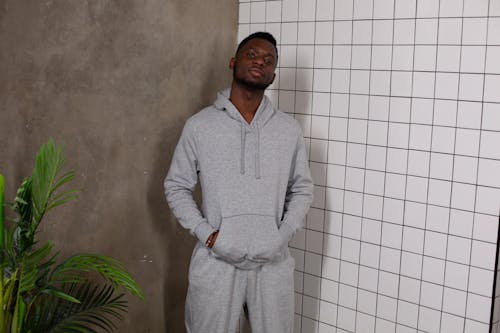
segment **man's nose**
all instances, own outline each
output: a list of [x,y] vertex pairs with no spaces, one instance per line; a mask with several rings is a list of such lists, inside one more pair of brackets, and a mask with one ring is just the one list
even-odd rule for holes
[[262,66],[264,65],[264,61],[263,57],[257,56],[254,59],[254,63],[260,65],[258,66]]

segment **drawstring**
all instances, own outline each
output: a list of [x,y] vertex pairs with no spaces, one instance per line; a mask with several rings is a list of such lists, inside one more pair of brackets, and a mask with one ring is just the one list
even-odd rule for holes
[[256,144],[255,163],[255,177],[256,179],[260,179],[260,128],[257,121],[256,126],[256,130],[257,134],[256,139]]
[[[256,139],[255,162],[255,179],[261,179],[260,160],[260,128],[257,121],[256,125]],[[245,124],[241,121],[241,145],[240,168],[240,174],[245,174],[245,155],[246,135],[246,131]]]
[[245,174],[245,151],[246,131],[245,126],[242,121],[241,124],[241,151],[240,168],[240,172],[241,174]]

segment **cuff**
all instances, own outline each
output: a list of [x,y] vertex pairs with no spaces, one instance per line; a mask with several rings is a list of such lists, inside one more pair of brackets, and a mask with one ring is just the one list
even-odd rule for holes
[[279,231],[280,235],[285,242],[288,243],[294,235],[295,234],[295,230],[288,224],[285,222],[283,222],[280,226]]
[[208,238],[215,230],[205,219],[203,221],[199,223],[197,227],[194,229],[194,233],[199,240],[200,240],[204,245]]

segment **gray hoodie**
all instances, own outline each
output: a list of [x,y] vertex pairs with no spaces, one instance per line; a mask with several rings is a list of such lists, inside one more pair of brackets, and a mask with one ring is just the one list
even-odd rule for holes
[[[287,244],[295,232],[302,226],[305,215],[312,201],[313,185],[309,171],[306,151],[300,126],[293,118],[273,108],[268,98],[264,97],[251,123],[247,123],[229,99],[229,89],[219,93],[213,106],[209,106],[187,120],[174,154],[170,169],[164,183],[166,196],[170,207],[182,226],[187,229],[203,243],[217,229],[219,233],[211,254],[244,269],[252,269],[270,261],[278,260],[284,256]],[[201,213],[191,195],[199,176],[203,201]]]

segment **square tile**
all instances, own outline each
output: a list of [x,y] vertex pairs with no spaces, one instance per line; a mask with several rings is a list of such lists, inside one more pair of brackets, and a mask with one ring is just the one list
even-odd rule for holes
[[427,125],[422,125],[412,124],[410,127],[410,136],[409,149],[416,149],[425,151],[429,151],[431,146],[432,127]]
[[449,333],[462,332],[464,328],[464,318],[445,313],[442,313],[441,322],[441,329],[442,333]]
[[[363,242],[368,242],[376,244],[380,244],[381,240],[381,222],[376,220],[367,219],[363,219],[362,238]],[[364,257],[362,255],[361,260],[364,260]],[[378,265],[378,260],[377,262],[377,267]]]
[[453,155],[438,153],[431,153],[430,173],[430,177],[437,179],[452,180],[454,168],[453,159]]
[[399,250],[390,249],[385,247],[381,247],[380,264],[380,269],[385,271],[390,272],[397,274],[399,274],[401,251]]
[[423,253],[424,239],[424,230],[405,226],[403,230],[403,238],[402,249],[406,251],[422,254]]
[[313,22],[300,22],[297,24],[296,22],[297,28],[297,33],[296,37],[298,45],[299,44],[314,44],[315,28],[315,23]]
[[489,270],[473,267],[470,268],[469,283],[469,289],[468,287],[469,292],[475,293],[483,296],[491,298],[494,281],[494,272],[491,270]]
[[413,69],[416,71],[434,71],[436,68],[436,57],[437,45],[415,45],[415,51]]
[[353,21],[353,41],[352,39],[353,44],[371,44],[372,24],[372,22],[367,20],[362,20],[364,21]]
[[442,305],[443,286],[438,285],[433,283],[429,283],[424,281],[421,283],[421,287],[420,304],[433,309],[440,310]]
[[[415,328],[417,327],[418,310],[419,306],[415,304],[410,303],[398,300],[397,321],[398,323]],[[398,333],[403,333],[416,332],[416,330],[403,326],[398,326],[402,329],[397,330]]]
[[450,207],[451,187],[451,182],[447,181],[437,180],[431,179],[429,180],[428,201],[429,203],[446,207]]
[[[407,167],[407,157],[408,151],[404,149],[392,148],[387,148],[387,171],[396,173],[405,174]],[[391,135],[391,129],[388,134]]]
[[487,215],[476,213],[474,217],[474,223],[473,238],[477,240],[481,240],[483,241],[495,243],[497,242],[499,225],[498,227],[498,220],[496,216]]
[[389,95],[390,93],[390,83],[391,77],[390,72],[386,71],[374,71],[371,73],[370,80],[370,92],[371,94],[380,95]]
[[439,8],[439,2],[438,2],[431,0],[421,0],[418,2],[417,11],[417,17],[436,17],[438,16]]
[[366,143],[367,128],[368,124],[367,120],[354,119],[350,119],[348,123],[348,140],[349,142],[360,143]]
[[384,202],[383,213],[383,218],[385,222],[389,222],[399,224],[403,224],[404,205],[404,201],[397,199],[385,198]]
[[392,46],[382,45],[373,45],[371,55],[371,68],[375,70],[390,70],[391,68],[392,50]]
[[445,281],[444,286],[451,287],[457,289],[463,290],[467,290],[469,273],[469,266],[449,261],[446,264]]
[[402,235],[403,229],[401,225],[397,225],[390,223],[382,223],[382,238],[381,243],[383,246],[390,247],[396,249],[401,249],[402,239]]
[[434,98],[434,94],[435,74],[426,72],[413,72],[413,90],[412,97]]
[[[458,72],[460,65],[460,46],[452,45],[438,45],[437,56],[437,70],[441,71]],[[449,44],[444,42],[443,42],[440,44]],[[461,27],[454,27],[459,29]],[[450,28],[453,29],[453,27]]]
[[[393,322],[396,320],[397,303],[396,299],[389,297],[384,296],[379,294],[378,296],[377,311],[377,316],[379,317],[387,320]],[[391,332],[389,331],[383,331],[386,332]]]
[[412,72],[392,72],[391,79],[391,95],[396,96],[412,96]]
[[379,273],[377,269],[361,266],[360,265],[359,276],[359,280],[358,287],[368,291],[377,292],[377,287],[378,275]]
[[385,171],[386,157],[386,148],[384,147],[370,146],[371,145],[367,146],[366,168],[374,170]]
[[494,244],[473,240],[472,242],[471,265],[474,266],[490,270],[494,270],[495,264],[496,248]]
[[429,166],[430,152],[411,150],[410,149],[408,159],[409,157],[408,166],[408,175],[413,175],[423,177],[427,177],[429,173]]
[[473,220],[473,213],[461,210],[452,209],[450,213],[450,220],[449,233],[453,235],[465,237],[472,238]]
[[440,311],[423,307],[419,307],[419,311],[418,324],[419,330],[426,332],[439,332],[439,321],[441,312]]
[[432,152],[450,153],[454,153],[455,135],[455,129],[448,127],[434,126],[432,132]]
[[[357,286],[358,282],[359,269],[359,265],[345,261],[341,261],[340,276],[340,282],[344,284],[345,285]],[[353,300],[355,303],[355,298]]]
[[415,227],[424,228],[425,224],[425,210],[426,212],[425,204],[407,201],[405,202],[404,221],[405,226],[411,226]]
[[456,131],[456,138],[455,153],[457,154],[469,156],[479,156],[479,146],[480,132],[476,130],[464,129],[458,128]]
[[358,289],[358,317],[364,313],[368,314],[369,315],[374,316],[376,312],[376,294],[372,292],[361,289]]
[[392,44],[393,32],[393,19],[387,19],[385,20],[374,20],[373,23],[372,44]]
[[498,208],[500,204],[500,189],[495,188],[478,186],[477,191],[476,203],[475,208],[476,212],[487,214],[496,215],[498,214]]
[[436,98],[451,99],[456,99],[458,95],[459,77],[458,73],[436,73],[436,85],[435,94]]
[[475,198],[476,186],[474,185],[464,184],[458,183],[454,183],[452,190],[452,196],[451,207],[454,208],[468,210],[473,210],[475,202]]
[[[416,22],[415,40],[415,44],[437,44],[438,28],[438,18],[431,18],[429,19],[417,19]],[[420,1],[419,4],[420,7]]]
[[456,181],[470,183],[472,184],[476,182],[477,178],[478,159],[474,157],[455,156],[454,160],[453,175],[453,179]]
[[500,139],[500,132],[485,131],[481,133],[480,145],[481,143],[480,150],[480,157],[490,158],[495,159],[500,159],[500,149],[498,149],[498,143]]
[[298,19],[298,0],[283,0],[282,3],[282,20],[285,21],[297,21]]
[[399,275],[381,271],[379,273],[379,279],[378,288],[379,294],[380,294],[392,297],[397,298],[398,294],[399,282]]
[[334,21],[333,26],[333,39],[333,44],[351,44],[352,42],[352,25],[351,21]]
[[463,1],[457,0],[444,0],[440,1],[440,11],[439,13],[441,17],[454,17],[461,16],[463,11]]
[[413,66],[413,61],[414,47],[410,45],[394,45],[393,47],[392,70],[412,70]]
[[353,0],[348,0],[340,1],[336,0],[335,3],[335,11],[334,16],[335,20],[347,20],[352,19],[353,15]]
[[415,26],[415,20],[411,19],[403,19],[399,20],[394,20],[394,44],[414,44]]
[[316,5],[315,0],[299,0],[298,16],[298,20],[301,21],[314,21],[315,17],[315,9]]
[[401,299],[413,303],[419,303],[420,295],[421,281],[417,279],[409,278],[401,276],[400,278],[399,299]]
[[360,241],[348,239],[349,238],[342,238],[341,253],[341,259],[347,261],[349,261],[355,263],[359,263],[360,253]]
[[329,116],[330,110],[329,110],[331,102],[330,101],[330,94],[328,93],[313,93],[312,106],[312,113],[316,115]]
[[371,48],[370,46],[362,45],[353,45],[352,48],[352,69],[363,69],[367,70],[370,69],[371,59]]
[[424,256],[423,259],[422,280],[438,284],[443,284],[444,280],[445,261],[440,259],[433,258]]
[[450,210],[449,208],[442,207],[429,205],[427,208],[427,218],[425,226],[427,230],[430,230],[443,233],[448,233],[448,225]]
[[446,252],[447,248],[446,246],[447,238],[445,234],[437,232],[429,231],[425,231],[425,241],[424,254],[427,256],[431,256],[437,258],[446,259]]
[[295,65],[299,68],[311,68],[313,67],[314,55],[314,47],[310,45],[298,45],[297,48],[297,65]]
[[486,17],[476,18],[467,18],[466,16],[463,21],[462,43],[466,45],[484,45],[486,42],[487,28],[487,24],[488,20]]
[[485,63],[486,55],[485,57],[486,50],[486,46],[470,46],[465,45],[462,46],[461,65],[461,71],[463,72],[476,73],[480,73],[484,72],[485,67]]
[[333,46],[332,57],[332,67],[335,69],[349,69],[351,65],[351,46],[341,45],[335,45]]
[[329,45],[316,45],[314,49],[314,66],[317,68],[330,68],[332,64],[332,47]]
[[332,280],[337,281],[339,280],[340,260],[325,256],[323,257],[322,272],[322,277]]
[[333,42],[333,22],[327,21],[324,22],[320,21],[321,22],[316,22],[315,35],[315,44],[332,44]]
[[471,240],[466,238],[458,237],[449,235],[448,239],[448,243],[447,260],[466,265],[469,264],[471,253]]
[[363,217],[366,217],[372,219],[376,219],[380,220],[382,217],[382,197],[365,194],[364,196],[363,209]]
[[339,299],[338,304],[342,306],[348,307],[354,309],[356,308],[357,298],[357,289],[353,287],[342,284],[340,284],[339,287]]
[[444,18],[439,21],[439,30],[438,43],[442,44],[461,45],[461,39],[462,23],[461,19],[457,18]]
[[401,257],[401,269],[400,273],[404,276],[410,277],[421,280],[422,264],[423,256],[418,254],[403,251]]
[[[474,101],[483,101],[483,86],[484,76],[481,74],[460,74],[459,99],[463,100]],[[486,95],[486,88],[485,90],[485,97]]]
[[392,174],[387,173],[389,174],[386,174],[385,183],[385,196],[393,198],[402,199],[404,199],[406,187],[405,184],[406,179],[404,175]]
[[316,0],[316,20],[318,21],[329,20],[333,20],[334,14],[334,1],[326,0]]
[[406,193],[406,199],[417,202],[426,203],[427,199],[428,180],[424,178],[419,177],[407,176]]

